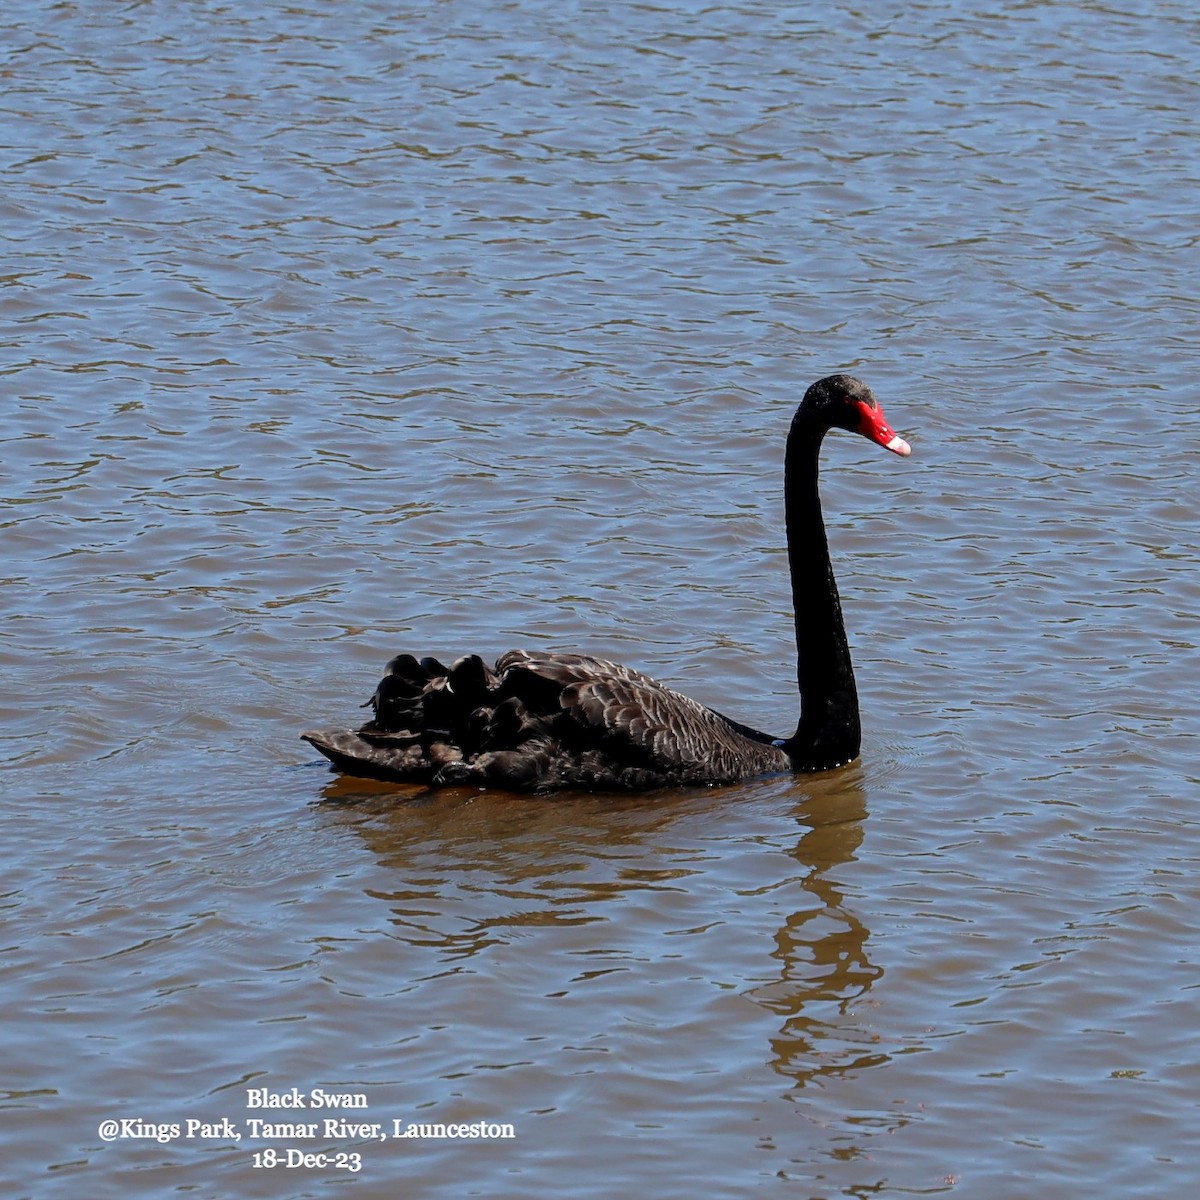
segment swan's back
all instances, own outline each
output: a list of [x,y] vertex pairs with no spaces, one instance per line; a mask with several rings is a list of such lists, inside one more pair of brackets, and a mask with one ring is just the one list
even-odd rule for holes
[[767,739],[630,668],[586,655],[512,651],[503,655],[491,669],[477,654],[461,658],[448,668],[437,660],[403,654],[393,659],[370,702],[375,718],[358,730],[311,731],[303,736],[340,769],[351,774],[436,785],[492,786],[515,790],[638,790],[671,785],[718,784],[793,767],[787,754]]

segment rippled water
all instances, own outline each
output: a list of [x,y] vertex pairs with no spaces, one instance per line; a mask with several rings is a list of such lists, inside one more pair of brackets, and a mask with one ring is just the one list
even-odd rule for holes
[[[4,823],[3,1166],[6,1196],[353,1196],[884,1195],[1159,1197],[1189,1193],[1199,1177],[1196,1052],[1198,795],[1195,281],[1200,32],[1183,3],[843,6],[548,3],[14,3],[4,8],[0,472]],[[809,381],[837,369],[865,376],[915,450],[905,463],[843,436],[827,443],[824,493],[864,706],[863,762],[837,774],[625,799],[418,793],[331,776],[296,736],[312,723],[351,721],[391,654],[545,646],[617,656],[744,720],[785,731],[795,718],[778,473],[790,410]],[[250,1138],[247,1088],[363,1094],[368,1108],[332,1114],[353,1122],[510,1122],[515,1137],[491,1141]],[[100,1122],[215,1123],[227,1116],[245,1136],[231,1138],[100,1136]],[[255,1153],[299,1147],[326,1165],[255,1167]]]

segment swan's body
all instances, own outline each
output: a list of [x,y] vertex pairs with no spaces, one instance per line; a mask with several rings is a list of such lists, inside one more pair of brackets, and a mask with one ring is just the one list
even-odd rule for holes
[[848,763],[859,755],[860,731],[856,691],[837,590],[830,563],[817,490],[817,458],[825,432],[835,426],[855,431],[899,454],[908,455],[910,446],[892,431],[866,385],[848,376],[832,376],[811,386],[796,412],[787,441],[785,497],[797,640],[797,671],[802,710],[796,731],[790,738],[774,738],[733,721],[629,668],[583,655],[509,651],[491,668],[473,654],[447,668],[435,659],[403,654],[392,660],[371,701],[375,718],[357,731],[310,732],[302,735],[340,770],[351,774],[437,785],[493,786],[517,790],[641,790],[670,785],[719,784],[770,772],[830,769]]

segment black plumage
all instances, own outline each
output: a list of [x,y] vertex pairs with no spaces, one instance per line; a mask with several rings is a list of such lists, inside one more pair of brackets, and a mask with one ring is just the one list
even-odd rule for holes
[[847,376],[832,376],[811,386],[796,412],[788,438],[785,467],[785,498],[797,641],[797,672],[802,712],[794,735],[776,739],[730,719],[628,667],[584,655],[513,650],[490,667],[477,655],[464,656],[448,667],[436,659],[400,654],[390,662],[370,701],[375,717],[359,730],[312,731],[302,735],[340,770],[356,775],[448,786],[463,785],[534,791],[566,789],[629,791],[672,785],[722,784],[768,772],[828,769],[854,760],[860,748],[859,716],[852,667],[817,494],[817,458],[825,432],[835,426],[855,431],[895,452],[907,455],[910,447],[890,429],[866,384]]
[[700,704],[632,669],[588,656],[515,650],[503,655],[492,669],[474,654],[445,667],[433,660],[403,655],[393,660],[371,701],[376,717],[357,732],[308,733],[304,737],[348,773],[445,785],[495,786],[523,790],[641,790],[665,785],[731,782],[752,773],[791,769],[787,753],[766,740],[741,733],[734,724]]

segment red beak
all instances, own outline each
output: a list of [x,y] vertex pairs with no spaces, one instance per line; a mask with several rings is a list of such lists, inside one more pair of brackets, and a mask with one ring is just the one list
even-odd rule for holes
[[902,456],[908,456],[911,452],[911,446],[890,427],[885,418],[881,407],[872,408],[864,402],[857,402],[857,407],[861,415],[857,431],[861,435],[891,451]]

